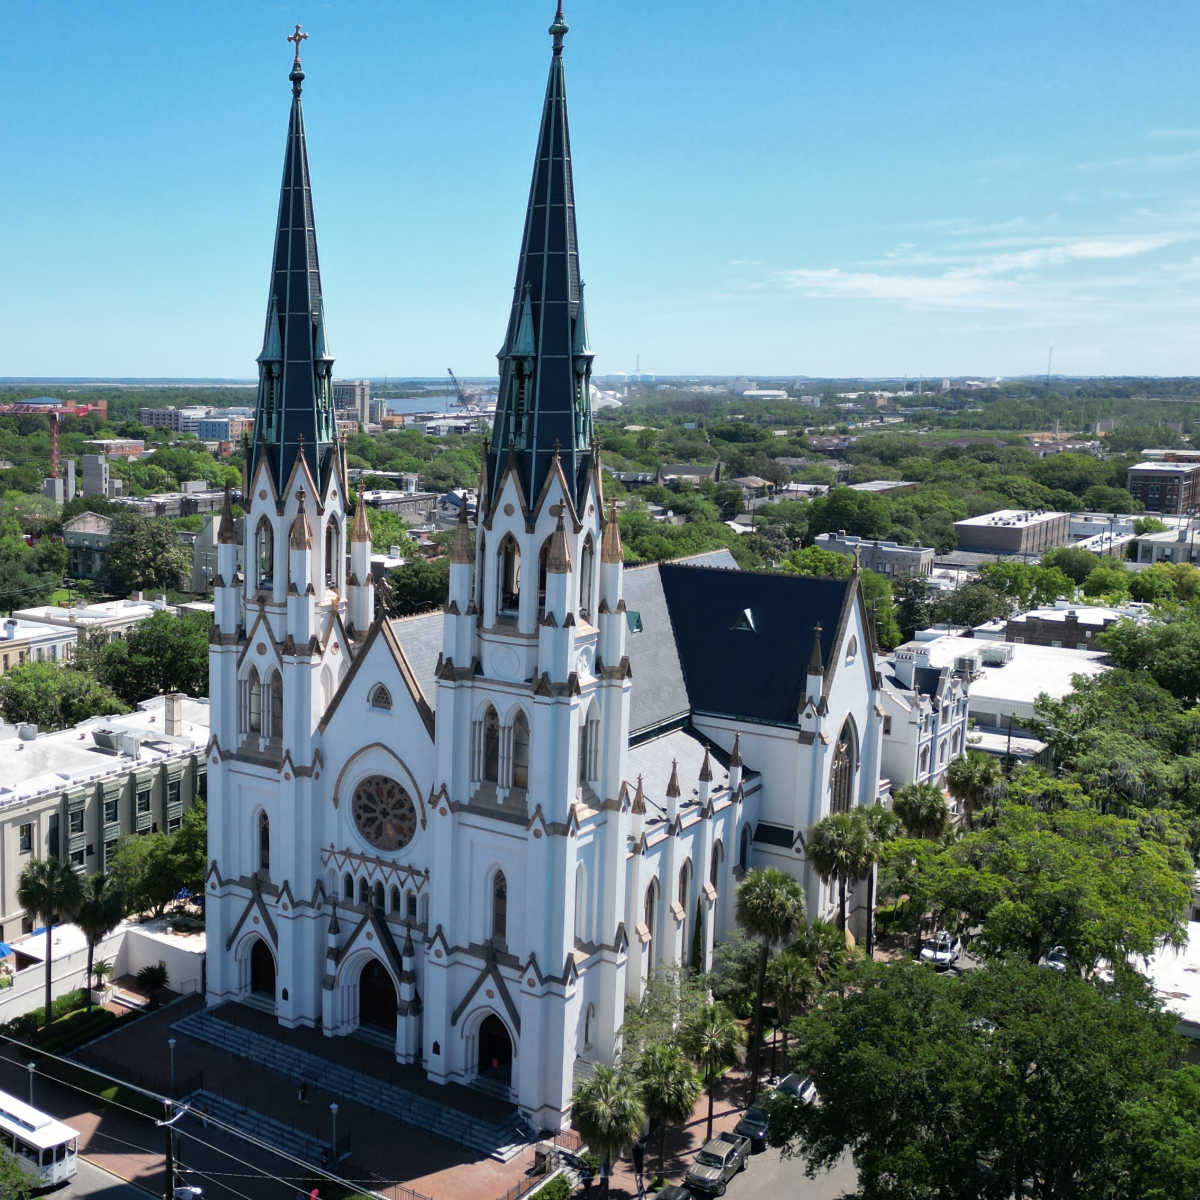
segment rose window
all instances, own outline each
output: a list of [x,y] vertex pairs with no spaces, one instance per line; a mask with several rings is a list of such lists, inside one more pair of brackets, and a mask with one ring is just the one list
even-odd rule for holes
[[373,776],[361,782],[354,791],[352,803],[352,815],[358,831],[369,843],[377,848],[390,851],[401,849],[410,842],[416,830],[417,816],[414,804],[406,790],[393,780],[382,776]]

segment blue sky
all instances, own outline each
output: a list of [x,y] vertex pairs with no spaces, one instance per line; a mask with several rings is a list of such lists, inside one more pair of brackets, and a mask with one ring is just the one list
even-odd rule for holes
[[[843,3],[567,0],[567,68],[583,271],[597,372],[643,372],[847,375],[1019,374],[1044,371],[1049,345],[1063,374],[1200,374],[1200,92],[1192,78],[1200,10],[1188,2]],[[492,373],[505,325],[549,55],[552,3],[354,0],[257,2],[9,0],[0,45],[0,160],[6,165],[0,231],[0,375],[251,376],[259,347],[289,97],[287,32],[297,20],[307,29],[305,105],[329,331],[339,377]]]

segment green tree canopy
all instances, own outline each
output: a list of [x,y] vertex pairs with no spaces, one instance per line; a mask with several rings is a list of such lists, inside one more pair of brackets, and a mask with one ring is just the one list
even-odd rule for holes
[[165,519],[148,519],[133,513],[123,512],[113,516],[112,540],[105,567],[105,585],[114,594],[122,597],[141,590],[170,590],[178,588],[190,565],[187,552],[180,544],[172,523]]
[[815,1080],[823,1102],[813,1106],[782,1096],[770,1105],[770,1140],[806,1157],[809,1176],[830,1168],[848,1151],[854,1157],[861,1200],[927,1200],[934,1197],[1004,1200],[1031,1195],[1043,1200],[1127,1200],[1134,1196],[1183,1197],[1200,1189],[1200,1145],[1194,1120],[1185,1116],[1200,1079],[1195,1068],[1181,1067],[1182,1042],[1145,987],[1130,979],[1122,988],[1092,986],[1075,976],[1018,964],[993,965],[953,981],[912,963],[863,964],[843,998],[828,998],[820,1013],[796,1022],[797,1059]]
[[389,615],[400,617],[434,610],[444,605],[448,598],[450,564],[448,556],[430,560],[422,557],[416,557],[389,573],[387,578],[386,607]]
[[11,669],[0,677],[0,713],[8,722],[33,722],[46,731],[67,728],[92,716],[125,712],[128,708],[117,695],[90,676],[54,663],[27,663]]
[[109,642],[96,651],[93,669],[100,681],[130,706],[158,694],[178,691],[194,697],[208,695],[208,638],[211,620],[202,613],[173,614],[162,610],[131,628],[124,638]]

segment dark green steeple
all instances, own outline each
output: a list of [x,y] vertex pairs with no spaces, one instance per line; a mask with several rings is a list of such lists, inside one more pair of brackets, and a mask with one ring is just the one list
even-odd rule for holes
[[292,98],[263,347],[258,359],[259,382],[250,471],[255,471],[260,457],[266,460],[278,490],[284,489],[298,455],[302,454],[322,491],[339,454],[332,390],[332,358],[327,349],[311,189],[301,101],[302,70],[298,48],[304,37],[298,26],[290,39],[297,47],[291,72]]
[[557,452],[578,510],[591,461],[592,423],[590,400],[591,351],[588,342],[579,270],[571,156],[562,54],[565,25],[560,2],[552,27],[553,50],[507,336],[500,354],[500,391],[489,462],[490,504],[501,482],[511,451],[528,503],[535,504]]

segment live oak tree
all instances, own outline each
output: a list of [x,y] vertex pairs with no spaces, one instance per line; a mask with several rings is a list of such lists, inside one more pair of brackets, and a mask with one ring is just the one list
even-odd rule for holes
[[86,674],[66,668],[58,663],[34,662],[14,667],[0,677],[0,714],[8,722],[31,722],[46,730],[65,729],[89,717],[125,712],[128,706],[108,688]]
[[107,643],[93,653],[93,669],[97,678],[130,706],[156,694],[177,691],[193,696],[203,696],[208,694],[208,639],[211,622],[204,614],[174,614],[163,610],[130,629],[124,637]]
[[177,588],[189,566],[188,554],[179,543],[174,526],[165,519],[148,519],[132,513],[120,513],[113,518],[112,539],[105,566],[105,585],[114,595],[125,596],[139,590],[169,590]]
[[1126,978],[1121,987],[1092,985],[1075,976],[1020,964],[996,964],[951,980],[910,962],[861,965],[844,997],[827,999],[819,1013],[795,1022],[796,1056],[817,1084],[822,1103],[813,1106],[782,1096],[769,1103],[769,1141],[806,1158],[809,1177],[830,1168],[848,1151],[856,1163],[860,1200],[1020,1200],[1171,1198],[1195,1195],[1200,1184],[1200,1146],[1195,1119],[1200,1072],[1180,1065],[1183,1042],[1142,981]]

